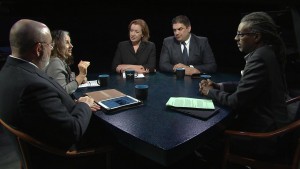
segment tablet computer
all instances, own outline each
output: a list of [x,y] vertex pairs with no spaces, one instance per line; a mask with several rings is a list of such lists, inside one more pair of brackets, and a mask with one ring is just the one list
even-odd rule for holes
[[116,110],[122,108],[130,107],[131,106],[138,105],[142,103],[141,101],[128,95],[124,95],[124,96],[117,97],[104,100],[98,102],[98,104],[106,110],[108,111],[112,110]]

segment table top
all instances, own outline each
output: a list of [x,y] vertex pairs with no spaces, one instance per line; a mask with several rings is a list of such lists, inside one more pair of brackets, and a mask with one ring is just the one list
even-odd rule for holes
[[[81,89],[81,92],[88,92],[98,90],[109,89],[114,88],[128,95],[135,97],[134,85],[139,84],[148,84],[149,86],[147,99],[142,106],[114,113],[105,113],[101,111],[96,112],[96,115],[110,127],[116,134],[118,141],[123,145],[136,152],[165,166],[168,166],[194,151],[200,143],[209,139],[209,135],[215,131],[216,126],[226,119],[231,112],[228,108],[218,105],[221,109],[213,116],[207,120],[202,120],[170,109],[165,106],[170,97],[206,98],[199,94],[199,85],[200,79],[193,79],[189,76],[185,76],[184,79],[176,79],[175,74],[165,74],[157,72],[152,74],[147,75],[143,78],[132,81],[126,80],[122,76],[115,74],[110,75],[107,87],[98,87]],[[232,80],[238,80],[239,76],[217,73],[212,75],[212,80],[216,82]]]

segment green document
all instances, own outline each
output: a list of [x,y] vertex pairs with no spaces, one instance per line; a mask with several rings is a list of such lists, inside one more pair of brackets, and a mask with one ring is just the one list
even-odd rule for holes
[[179,107],[184,108],[188,108],[205,109],[215,109],[214,105],[212,101],[212,100],[203,99],[199,99],[183,97],[170,97],[170,98],[166,104],[166,106]]

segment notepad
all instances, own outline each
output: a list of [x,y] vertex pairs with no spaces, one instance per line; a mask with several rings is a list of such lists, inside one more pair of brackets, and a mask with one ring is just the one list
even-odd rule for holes
[[214,110],[206,109],[197,109],[183,108],[169,107],[172,109],[178,112],[183,113],[187,115],[195,117],[203,120],[207,120],[219,112],[220,108],[216,107]]
[[78,86],[78,88],[89,87],[95,87],[100,86],[97,82],[97,80],[91,80],[93,81],[88,81],[85,83]]
[[203,99],[199,99],[183,97],[170,97],[167,103],[166,102],[166,106],[176,107],[179,108],[187,108],[204,109],[211,109],[209,110],[215,109],[214,105],[212,101],[213,100]]
[[97,102],[104,100],[105,100],[118,97],[123,96],[125,96],[125,94],[115,89],[104,89],[106,90],[102,90],[90,92],[89,92],[85,94],[91,97]]
[[172,109],[178,112],[186,114],[190,116],[196,117],[201,119],[203,120],[207,120],[214,115],[219,111],[219,108],[214,106],[212,100],[206,99],[199,99],[183,97],[170,97],[170,98],[166,104],[167,107]]

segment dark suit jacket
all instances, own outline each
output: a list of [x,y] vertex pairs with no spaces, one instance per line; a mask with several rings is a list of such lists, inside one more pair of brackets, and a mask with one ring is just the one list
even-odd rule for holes
[[147,42],[141,42],[136,54],[133,48],[131,41],[124,41],[119,43],[112,63],[112,70],[115,71],[117,66],[120,64],[126,64],[141,65],[148,69],[152,70],[155,69],[156,65],[156,48],[154,43],[149,41]]
[[[75,103],[74,101],[58,83],[51,79],[43,72],[32,64],[9,56],[5,64],[0,72],[0,93],[1,97],[0,106],[1,117],[5,122],[49,144],[67,149],[73,144],[80,140],[81,137],[85,132],[89,124],[92,113],[88,105],[84,103]],[[40,157],[36,155],[31,158],[41,158],[41,165],[43,161],[49,159]]]
[[[190,44],[189,49],[189,56],[187,65],[193,65],[194,67],[202,72],[208,73],[215,72],[217,68],[216,62],[210,46],[206,37],[202,37],[191,34]],[[182,51],[180,42],[178,42],[174,36],[172,36],[164,39],[162,48],[161,50],[159,66],[160,70],[164,72],[173,72],[173,66],[176,64],[180,63],[184,63]]]
[[[273,130],[286,124],[289,122],[286,105],[285,103],[286,89],[282,71],[281,72],[280,66],[271,46],[265,46],[257,49],[245,57],[246,61],[243,74],[240,81],[236,87],[236,90],[233,94],[226,91],[221,91],[213,89],[209,90],[208,96],[224,105],[234,108],[239,115],[235,121],[238,129],[243,130],[260,132]],[[232,88],[233,83],[224,83],[224,90]]]

